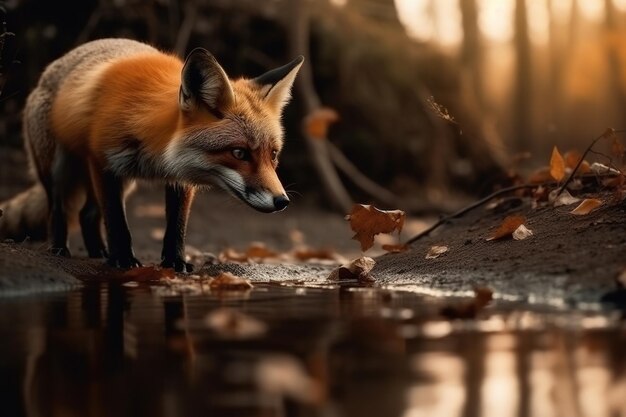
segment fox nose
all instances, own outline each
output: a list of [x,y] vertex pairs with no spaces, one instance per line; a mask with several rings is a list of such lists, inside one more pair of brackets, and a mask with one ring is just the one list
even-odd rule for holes
[[273,202],[276,210],[279,211],[284,209],[288,206],[290,201],[288,197],[285,195],[279,195],[281,196],[276,196],[273,198]]

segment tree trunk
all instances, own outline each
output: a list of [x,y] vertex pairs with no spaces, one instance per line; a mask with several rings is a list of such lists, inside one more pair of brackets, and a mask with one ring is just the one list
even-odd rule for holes
[[516,147],[519,152],[527,149],[530,142],[532,131],[531,103],[532,97],[531,91],[532,87],[531,50],[529,35],[526,4],[525,0],[516,0],[514,24],[515,28],[515,45],[517,60],[516,71],[516,87],[513,111],[513,118],[514,136],[516,139]]

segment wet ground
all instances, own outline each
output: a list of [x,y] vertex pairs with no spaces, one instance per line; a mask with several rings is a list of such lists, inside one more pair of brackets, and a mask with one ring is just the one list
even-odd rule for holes
[[[626,416],[626,362],[624,358],[626,293],[615,281],[624,267],[626,210],[624,204],[606,204],[588,216],[571,216],[568,208],[534,207],[519,199],[503,210],[479,208],[418,241],[408,252],[377,257],[373,283],[361,288],[355,282],[333,283],[326,280],[334,265],[305,263],[291,264],[275,258],[270,264],[234,263],[204,264],[226,248],[244,249],[257,240],[283,255],[298,245],[328,249],[348,260],[362,255],[343,216],[324,210],[305,197],[295,196],[293,207],[278,215],[259,214],[219,193],[202,193],[192,207],[188,252],[197,268],[210,275],[226,270],[253,281],[254,289],[235,292],[211,291],[190,277],[180,277],[175,285],[124,283],[107,275],[101,261],[84,260],[80,239],[72,237],[75,258],[69,260],[47,255],[45,242],[0,243],[0,345],[0,416],[326,416],[330,417],[505,416]],[[129,219],[138,255],[145,264],[157,263],[164,223],[161,191],[145,187],[129,200]],[[510,213],[524,215],[534,236],[526,240],[485,241],[490,232]],[[24,161],[18,154],[12,162],[0,155],[0,200],[22,189],[27,180],[15,166]],[[478,285],[493,289],[494,301],[467,319],[450,318],[471,302],[472,289]],[[429,222],[410,218],[401,238],[407,239]],[[436,259],[424,257],[432,245],[447,245],[448,251]],[[370,256],[380,255],[380,239]],[[395,236],[385,243],[398,243]]]
[[626,360],[623,354],[626,331],[619,311],[563,311],[551,308],[528,311],[519,305],[498,301],[481,311],[476,319],[452,320],[441,316],[442,309],[463,302],[377,288],[332,286],[317,288],[283,285],[258,285],[249,291],[164,295],[163,287],[145,285],[91,284],[73,291],[46,295],[0,299],[0,386],[2,416],[265,416],[451,417],[460,416],[626,416]]

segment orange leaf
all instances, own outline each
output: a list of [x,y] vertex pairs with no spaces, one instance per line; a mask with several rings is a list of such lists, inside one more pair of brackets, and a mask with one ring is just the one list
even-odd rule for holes
[[530,175],[527,181],[531,184],[539,184],[547,182],[551,180],[552,180],[549,167],[543,167],[536,170],[532,173]]
[[[582,158],[582,154],[576,150],[570,150],[563,155],[564,163],[565,163],[565,167],[571,170],[573,170],[577,165]],[[584,163],[581,163],[581,167],[582,165]]]
[[596,199],[585,199],[573,210],[569,213],[577,215],[586,215],[597,208],[603,204],[602,200]]
[[564,178],[565,174],[565,162],[563,158],[559,152],[556,146],[554,146],[550,162],[550,173],[551,177],[555,179],[556,181],[560,181]]
[[400,233],[404,224],[405,218],[405,214],[402,210],[382,211],[370,205],[355,204],[350,214],[346,215],[346,220],[349,220],[351,228],[355,233],[353,239],[360,242],[362,251],[365,251],[373,246],[374,242],[374,236],[380,233],[391,233],[396,230]]
[[606,187],[613,188],[621,188],[624,184],[625,183],[625,179],[624,175],[620,173],[620,174],[614,177],[610,178],[608,178],[602,181],[602,185]]
[[330,125],[339,119],[339,115],[334,109],[326,107],[322,107],[311,112],[304,120],[304,129],[307,135],[313,138],[322,140],[327,138],[327,132]]
[[526,221],[525,217],[520,215],[512,215],[505,218],[501,224],[486,240],[488,241],[495,240],[511,236],[516,229]]
[[231,273],[227,272],[222,272],[216,277],[211,280],[209,284],[210,289],[214,291],[225,290],[231,290],[238,291],[251,289],[253,286],[249,281],[243,278],[236,276]]
[[328,260],[336,260],[338,256],[333,250],[329,249],[325,249],[301,248],[293,251],[293,256],[297,259],[301,261],[305,261],[313,259]]
[[164,268],[149,266],[144,267],[140,267],[134,268],[124,272],[121,277],[125,280],[140,282],[152,282],[159,281],[164,278],[169,279],[175,279],[175,273],[174,269],[168,268]]

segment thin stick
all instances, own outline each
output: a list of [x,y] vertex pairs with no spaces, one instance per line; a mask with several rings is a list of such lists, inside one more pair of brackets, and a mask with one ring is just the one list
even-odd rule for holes
[[622,133],[626,131],[626,130],[616,130],[612,128],[608,128],[604,133],[594,139],[589,145],[579,160],[575,167],[572,171],[567,179],[558,190],[558,191],[555,197],[557,199],[560,195],[566,188],[569,184],[588,153],[590,152],[593,147],[600,139],[612,137],[617,133]]
[[410,244],[425,236],[429,235],[433,231],[443,224],[455,218],[459,217],[476,208],[487,203],[492,199],[516,190],[538,187],[542,185],[549,185],[555,183],[544,183],[542,184],[520,184],[501,189],[447,216],[445,216],[440,219],[434,224],[416,235],[407,241],[405,244]]

